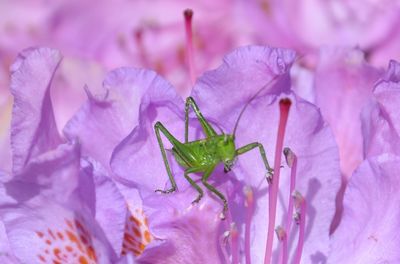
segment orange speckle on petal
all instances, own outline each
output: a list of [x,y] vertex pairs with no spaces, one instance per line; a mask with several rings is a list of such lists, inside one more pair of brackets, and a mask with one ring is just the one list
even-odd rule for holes
[[133,221],[137,226],[141,226],[142,224],[138,219],[132,216],[130,216],[129,219],[132,223]]
[[88,264],[88,263],[87,259],[83,256],[80,256],[79,259],[79,263],[82,264]]
[[151,239],[151,236],[149,231],[147,230],[145,230],[143,236],[144,234],[145,241],[148,243],[150,243]]
[[44,235],[42,232],[38,231],[36,233],[41,239]]
[[134,237],[127,233],[125,233],[124,236],[124,240],[129,243],[131,244],[135,244],[136,242]]
[[65,219],[66,222],[68,226],[72,229],[74,229],[74,227],[71,221],[67,219]]
[[70,246],[67,246],[65,247],[68,252],[72,252],[73,250],[74,249]]
[[87,254],[89,257],[91,259],[96,261],[96,256],[95,251],[92,246],[89,246],[87,249]]
[[38,255],[38,258],[41,260],[39,261],[46,262],[46,260],[42,255]]
[[61,259],[61,256],[59,255],[61,252],[62,251],[58,248],[54,248],[53,251],[54,255],[59,259]]
[[137,228],[133,227],[132,226],[132,230],[136,236],[140,238],[141,237],[141,233],[140,232]]
[[57,239],[56,238],[53,233],[49,228],[48,231],[48,232],[53,239]]
[[57,232],[57,236],[62,240],[64,240],[64,236],[61,234],[63,233]]
[[88,241],[86,237],[82,235],[80,235],[80,239],[84,244],[88,244]]
[[51,245],[51,241],[49,240],[44,241],[47,243],[45,244]]
[[139,243],[139,247],[142,252],[145,248],[145,245],[143,243]]
[[53,260],[53,264],[60,264],[62,263],[56,260]]

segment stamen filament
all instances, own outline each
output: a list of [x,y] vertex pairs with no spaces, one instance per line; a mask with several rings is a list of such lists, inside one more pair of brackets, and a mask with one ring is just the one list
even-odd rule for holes
[[191,82],[192,85],[194,85],[196,78],[194,63],[193,46],[193,40],[192,25],[193,11],[190,9],[186,9],[184,12],[185,25],[186,39],[186,50],[187,60]]
[[[296,182],[297,162],[297,156],[288,148],[284,148],[284,152],[288,166],[291,168],[290,185],[289,199],[287,215],[285,226],[285,231],[289,236],[290,232],[293,216],[293,200],[292,195],[294,191]],[[288,256],[287,239],[286,239],[282,241],[282,262],[280,263],[284,264],[288,263]]]
[[246,197],[245,204],[246,210],[245,231],[245,258],[246,264],[251,264],[251,256],[250,243],[251,223],[253,214],[254,206],[253,192],[251,187],[247,185],[244,189],[244,192]]
[[264,264],[271,263],[272,259],[272,251],[274,235],[274,230],[276,215],[277,199],[278,195],[279,183],[280,169],[281,159],[281,155],[283,147],[283,143],[288,116],[291,104],[291,100],[287,98],[285,99],[281,99],[279,103],[280,111],[280,115],[275,153],[274,168],[275,168],[273,177],[272,181],[272,185],[270,185],[269,198],[269,217],[267,239],[264,261]]
[[294,259],[293,263],[296,264],[300,264],[302,253],[304,242],[306,213],[306,202],[305,200],[302,196],[301,199],[299,206],[299,215],[298,213],[299,219],[298,218],[299,227],[299,231],[298,242]]

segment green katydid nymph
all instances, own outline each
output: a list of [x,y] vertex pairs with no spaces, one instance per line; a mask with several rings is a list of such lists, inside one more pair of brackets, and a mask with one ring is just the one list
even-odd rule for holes
[[[185,142],[183,143],[176,139],[164,126],[161,122],[157,122],[154,127],[157,138],[161,151],[162,156],[171,185],[171,188],[167,190],[156,190],[156,192],[167,193],[173,193],[177,188],[175,180],[172,174],[163,143],[160,134],[161,131],[172,145],[172,153],[177,163],[185,169],[184,176],[191,186],[197,190],[198,196],[191,204],[196,204],[201,200],[204,194],[203,190],[189,175],[193,173],[202,173],[201,181],[204,186],[222,200],[223,206],[222,219],[228,208],[227,200],[223,194],[207,181],[217,165],[223,163],[225,172],[229,172],[232,168],[238,156],[247,152],[253,149],[258,148],[267,172],[267,180],[271,181],[273,172],[268,162],[263,145],[258,142],[251,143],[237,149],[235,145],[235,133],[241,116],[248,105],[258,94],[272,82],[272,79],[268,84],[262,87],[248,102],[241,111],[237,120],[232,134],[218,134],[202,114],[194,99],[191,97],[186,98],[185,111]],[[200,123],[206,137],[202,139],[191,141],[188,140],[189,120],[189,108],[191,107]]]

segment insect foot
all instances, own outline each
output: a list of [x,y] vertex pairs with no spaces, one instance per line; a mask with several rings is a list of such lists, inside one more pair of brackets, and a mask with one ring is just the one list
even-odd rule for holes
[[225,220],[226,218],[226,213],[228,210],[228,205],[226,199],[224,202],[224,206],[223,210],[220,214],[219,216],[221,220]]
[[159,192],[164,194],[168,194],[172,193],[176,191],[176,188],[174,187],[172,188],[167,190],[163,190],[159,189],[155,190],[155,192]]
[[192,205],[194,205],[198,203],[200,203],[198,202],[202,199],[203,195],[204,194],[199,194],[197,198],[196,199],[192,201]]

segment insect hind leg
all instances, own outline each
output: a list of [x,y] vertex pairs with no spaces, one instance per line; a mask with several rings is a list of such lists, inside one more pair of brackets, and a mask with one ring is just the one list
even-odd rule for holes
[[202,178],[202,182],[206,188],[212,192],[220,198],[223,202],[223,211],[221,217],[223,219],[225,219],[225,214],[228,209],[228,205],[227,200],[223,194],[219,191],[212,185],[207,182],[207,181],[211,174],[214,168],[213,166],[212,168],[211,168],[205,172]]
[[200,170],[197,168],[190,168],[186,170],[185,169],[184,176],[188,181],[191,185],[191,186],[197,190],[199,194],[196,199],[192,201],[192,204],[195,204],[199,202],[202,198],[204,194],[202,188],[201,190],[200,186],[195,183],[188,175],[190,173],[196,172]]
[[158,189],[154,191],[164,193],[166,194],[169,193],[176,191],[177,187],[176,183],[171,171],[169,163],[167,158],[165,149],[161,138],[160,131],[164,134],[167,139],[173,144],[177,141],[169,131],[159,122],[157,122],[154,127],[157,139],[161,152],[162,156],[167,172],[171,184],[171,188],[167,190],[164,190]]

